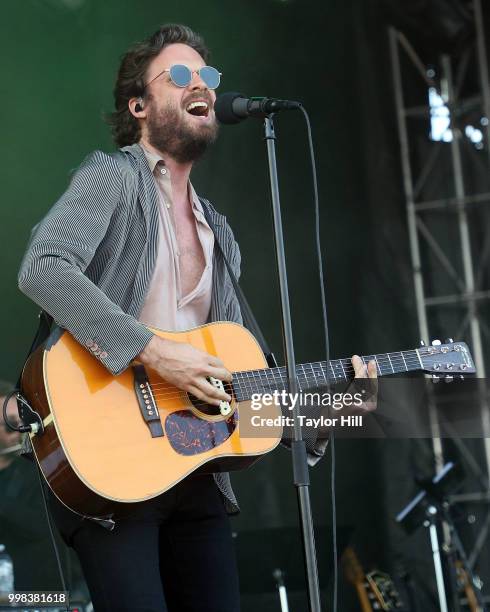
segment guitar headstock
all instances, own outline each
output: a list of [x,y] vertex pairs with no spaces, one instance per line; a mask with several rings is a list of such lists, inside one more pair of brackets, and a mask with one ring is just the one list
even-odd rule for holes
[[371,588],[374,601],[378,604],[377,609],[385,610],[389,611],[394,610],[400,610],[404,609],[404,605],[393,581],[389,575],[378,570],[373,570],[366,575],[367,582]]
[[468,347],[464,342],[455,342],[451,340],[444,343],[438,340],[434,340],[430,346],[421,346],[417,351],[422,365],[421,369],[425,372],[433,375],[434,381],[443,378],[448,382],[452,381],[454,377],[462,378],[468,374],[474,374],[476,371],[472,357]]
[[401,600],[393,581],[389,575],[378,570],[374,570],[366,574],[363,569],[355,551],[350,546],[344,550],[342,560],[344,569],[347,579],[357,588],[361,603],[362,610],[385,610],[390,611],[407,612]]

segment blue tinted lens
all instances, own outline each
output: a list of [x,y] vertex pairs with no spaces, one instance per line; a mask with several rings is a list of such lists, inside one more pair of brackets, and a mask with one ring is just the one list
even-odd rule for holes
[[215,89],[219,86],[220,82],[220,74],[216,68],[208,66],[204,66],[199,70],[199,74],[202,79],[209,89]]
[[170,69],[170,77],[173,83],[179,87],[186,87],[191,82],[192,78],[192,72],[187,66],[183,65],[173,65]]

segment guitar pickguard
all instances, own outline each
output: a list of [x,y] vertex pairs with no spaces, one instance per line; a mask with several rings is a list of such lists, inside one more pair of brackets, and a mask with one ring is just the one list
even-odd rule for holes
[[165,420],[165,430],[167,438],[174,451],[182,455],[194,455],[206,452],[223,444],[233,433],[238,423],[238,413],[236,410],[227,420],[215,421],[210,421],[198,418],[191,412],[187,410],[182,410],[171,413]]

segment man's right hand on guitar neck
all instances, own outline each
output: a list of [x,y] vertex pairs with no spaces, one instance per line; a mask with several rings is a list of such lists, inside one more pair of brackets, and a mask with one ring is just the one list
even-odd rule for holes
[[165,380],[178,388],[191,394],[203,401],[213,405],[219,405],[220,401],[231,401],[231,396],[213,386],[206,378],[211,376],[224,382],[231,382],[233,376],[224,366],[223,362],[218,358],[198,349],[187,343],[176,342],[155,335],[137,358],[142,364],[154,370]]

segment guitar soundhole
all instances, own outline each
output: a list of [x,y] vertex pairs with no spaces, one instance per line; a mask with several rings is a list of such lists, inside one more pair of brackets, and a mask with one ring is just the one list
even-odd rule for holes
[[[193,406],[202,413],[206,415],[211,417],[220,416],[220,410],[219,406],[209,404],[201,400],[190,394],[187,394]],[[229,395],[233,397],[233,391],[231,383],[224,383],[224,389]]]
[[172,412],[165,420],[165,429],[167,438],[173,449],[178,453],[184,455],[194,455],[208,451],[221,445],[231,436],[237,425],[238,421],[238,413],[234,412],[228,419],[217,421],[209,421],[198,417],[188,410]]

